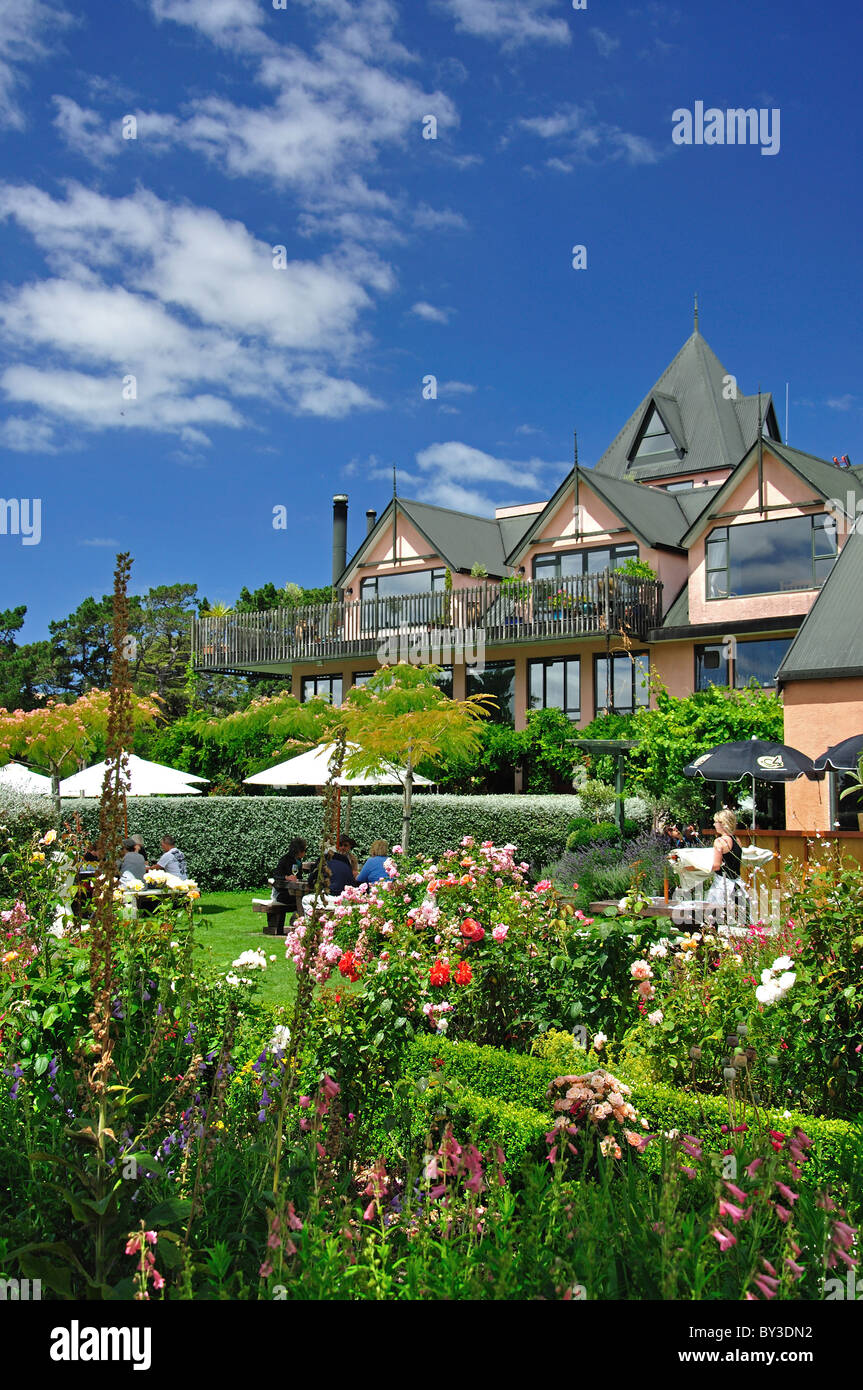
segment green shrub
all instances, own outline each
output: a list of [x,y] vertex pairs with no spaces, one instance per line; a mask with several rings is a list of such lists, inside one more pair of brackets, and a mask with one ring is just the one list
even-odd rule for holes
[[[442,1082],[456,1082],[456,1097],[450,1108],[454,1120],[465,1126],[475,1122],[487,1142],[499,1142],[510,1162],[502,1134],[505,1128],[515,1134],[519,1152],[543,1156],[542,1135],[550,1125],[551,1113],[545,1093],[550,1081],[561,1072],[588,1070],[603,1063],[593,1054],[579,1056],[558,1040],[566,1034],[554,1033],[536,1047],[539,1054],[545,1045],[547,1055],[519,1056],[504,1050],[430,1037],[417,1038],[405,1052],[405,1073],[416,1079],[431,1074]],[[813,1141],[805,1171],[809,1186],[858,1184],[863,1176],[863,1126],[859,1123],[814,1117],[797,1112],[772,1110],[760,1112],[765,1125],[786,1134],[798,1125]],[[729,1109],[725,1097],[691,1094],[669,1086],[642,1082],[624,1073],[619,1078],[632,1086],[632,1103],[654,1133],[675,1131],[694,1134],[719,1151],[728,1146]],[[649,1146],[646,1157],[658,1163],[659,1145]]]
[[[128,804],[129,832],[142,835],[148,853],[154,856],[162,834],[171,833],[186,855],[190,874],[207,890],[240,890],[263,885],[292,837],[301,835],[312,846],[318,845],[322,831],[322,798],[311,796],[183,797],[130,798]],[[435,856],[455,847],[466,834],[498,844],[515,843],[521,857],[536,867],[559,858],[564,848],[567,824],[578,807],[575,796],[467,796],[420,794],[414,796],[412,826],[413,850]],[[402,796],[390,794],[354,796],[349,831],[364,850],[377,837],[397,844],[401,833]],[[64,820],[79,814],[86,834],[95,835],[98,828],[98,802],[94,799],[74,799],[63,803]]]
[[595,825],[588,825],[574,831],[567,839],[565,849],[570,852],[600,843],[619,843],[622,839],[621,830],[612,822],[603,822]]

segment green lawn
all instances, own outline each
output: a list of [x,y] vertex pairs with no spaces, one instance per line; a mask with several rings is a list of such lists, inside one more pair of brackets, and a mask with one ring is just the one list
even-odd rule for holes
[[[197,918],[196,938],[205,948],[201,958],[220,971],[229,969],[232,962],[243,952],[250,949],[263,949],[268,959],[268,965],[262,982],[261,998],[272,1006],[292,1002],[296,985],[293,966],[287,963],[285,957],[284,938],[264,935],[262,930],[268,919],[265,914],[252,913],[252,898],[269,898],[269,889],[251,889],[246,892],[202,892],[201,915]],[[269,960],[270,955],[275,955],[275,961]]]

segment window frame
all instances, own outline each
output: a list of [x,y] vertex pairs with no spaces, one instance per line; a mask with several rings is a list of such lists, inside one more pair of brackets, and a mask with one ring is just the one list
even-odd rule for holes
[[[410,571],[392,570],[363,577],[360,581],[360,602],[378,600],[386,602],[409,596],[409,594],[380,595],[378,591],[379,581],[399,577],[409,578],[421,575],[430,575],[429,588],[416,591],[420,594],[444,592],[446,580],[446,566],[433,566]],[[373,591],[366,586],[374,586]]]
[[[317,688],[318,682],[329,682],[331,687],[329,692],[330,702],[333,707],[339,707],[344,699],[344,682],[343,673],[334,673],[329,675],[306,675],[301,678],[300,703],[306,703],[308,698],[317,698],[320,693]],[[338,702],[334,700],[332,685],[333,681],[338,681],[340,685],[340,696]],[[315,687],[311,697],[307,695],[306,686],[308,682],[314,683]]]
[[[534,556],[532,562],[532,576],[534,580],[550,580],[557,583],[565,578],[580,577],[561,575],[560,560],[565,556],[577,555],[585,557],[602,552],[607,552],[609,556],[609,564],[604,568],[613,569],[620,559],[617,552],[628,552],[622,555],[623,560],[640,558],[640,549],[637,542],[622,543],[540,553]],[[537,566],[541,561],[545,567],[547,562],[556,562],[554,573],[537,574]],[[581,577],[602,571],[588,570],[586,562],[582,562]]]
[[[804,513],[796,517],[770,518],[766,521],[740,523],[736,526],[726,525],[713,528],[705,537],[705,602],[713,602],[726,599],[748,599],[777,594],[802,593],[821,589],[838,556],[838,548],[831,553],[816,554],[816,535],[830,529],[824,525],[824,518],[829,518],[829,513],[825,512]],[[810,523],[810,547],[811,583],[791,588],[779,588],[743,594],[732,594],[730,579],[731,557],[731,533],[747,526],[768,524],[781,525],[784,521],[808,519]],[[709,547],[711,543],[719,543],[725,541],[725,564],[718,566],[709,563]],[[710,595],[710,583],[712,575],[724,575],[725,593]],[[817,565],[819,561],[824,568],[824,561],[830,561],[830,568],[819,582]]]
[[[612,652],[608,655],[598,652],[593,654],[594,702],[594,714],[597,718],[602,711],[624,714],[635,713],[638,709],[649,707],[650,697],[649,682],[643,688],[643,697],[640,702],[638,697],[642,690],[642,685],[636,683],[636,659],[646,658],[646,674],[649,680],[651,665],[649,648],[630,652]],[[600,705],[598,695],[599,684],[598,675],[600,662],[608,662],[610,667],[606,675],[606,693],[609,689],[609,679],[612,683],[611,688],[613,693],[614,663],[617,659],[626,661],[630,664],[632,704],[626,707],[619,706],[615,703]]]
[[[558,656],[545,658],[532,658],[527,661],[527,681],[528,708],[531,712],[535,709],[560,709],[573,723],[581,719],[581,658],[577,656]],[[564,705],[549,704],[547,698],[547,667],[560,663],[564,666],[563,677]],[[570,664],[575,667],[577,675],[578,697],[578,707],[573,709],[567,705],[570,677],[569,668]],[[534,707],[532,692],[532,672],[537,668],[542,670],[542,703]]]

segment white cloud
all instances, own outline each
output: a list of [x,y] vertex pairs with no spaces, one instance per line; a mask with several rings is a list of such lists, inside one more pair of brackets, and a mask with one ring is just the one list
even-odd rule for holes
[[[569,466],[559,462],[548,462],[535,458],[524,462],[499,458],[459,441],[448,441],[431,445],[416,453],[416,470],[398,468],[399,493],[405,497],[410,489],[416,498],[432,504],[482,515],[493,515],[496,503],[489,494],[490,489],[506,488],[508,494],[528,490],[540,499],[548,494],[543,475],[549,471],[554,478]],[[353,473],[360,471],[367,478],[390,481],[392,468],[372,454],[364,466],[353,459],[345,471]]]
[[410,312],[425,321],[440,324],[447,324],[452,310],[447,308],[436,307],[425,301],[418,301],[412,307]]
[[[179,433],[187,444],[209,442],[201,427],[242,425],[244,398],[262,398],[294,413],[336,417],[379,404],[366,388],[334,371],[366,344],[359,317],[372,306],[372,291],[386,292],[392,285],[392,270],[370,252],[336,253],[316,261],[286,260],[285,269],[274,269],[273,248],[255,239],[241,222],[226,220],[212,210],[168,203],[143,190],[116,200],[71,184],[64,199],[54,199],[33,187],[0,188],[0,218],[14,219],[37,241],[54,273],[8,291],[0,306],[0,323],[12,361],[0,378],[8,399],[83,428],[147,428]],[[135,376],[136,399],[126,399],[123,385],[128,376]]]
[[605,31],[597,27],[593,27],[589,31],[591,38],[593,39],[599,53],[603,57],[607,57],[620,47],[620,39],[610,35]]
[[520,128],[544,140],[557,142],[562,146],[561,155],[554,155],[545,162],[548,167],[564,172],[570,172],[573,163],[597,163],[622,159],[633,165],[657,163],[663,153],[646,138],[626,132],[618,126],[599,120],[589,108],[569,104],[550,115],[522,118],[517,123]]
[[438,390],[439,394],[472,394],[476,392],[477,388],[475,384],[468,383],[457,380],[452,380],[439,383]]
[[[393,36],[400,15],[390,0],[300,0],[320,30],[315,46],[307,52],[291,45],[297,20],[274,11],[264,26],[260,0],[150,0],[155,18],[184,24],[253,65],[255,79],[267,94],[263,103],[247,106],[215,93],[190,100],[179,114],[137,110],[138,138],[153,153],[181,146],[210,161],[227,176],[262,178],[279,188],[292,188],[308,213],[318,218],[347,208],[383,216],[395,213],[397,201],[368,185],[365,175],[388,148],[424,148],[422,118],[433,113],[441,130],[458,126],[458,111],[444,91],[427,89],[402,69],[418,62]],[[103,157],[111,136],[99,128],[101,116],[70,105],[61,110],[55,123],[78,151],[97,159]],[[372,226],[372,239],[380,240],[380,226]],[[354,233],[367,240],[360,224]]]
[[51,426],[46,422],[23,417],[11,416],[0,425],[0,444],[14,452],[31,453],[56,453],[57,449],[54,442]]
[[520,424],[515,430],[516,435],[533,435],[541,433],[543,432],[539,429],[529,424]]
[[846,393],[840,397],[829,398],[826,402],[827,407],[831,409],[844,412],[849,411],[852,407],[856,397],[850,393]]
[[19,102],[19,88],[24,80],[18,68],[47,59],[51,50],[50,40],[55,40],[59,31],[68,27],[74,22],[69,12],[43,0],[3,0],[0,4],[0,124],[22,130],[26,123]]
[[171,21],[198,29],[203,35],[219,45],[231,48],[258,48],[266,41],[262,32],[263,9],[257,0],[150,0],[151,11],[158,22]]
[[507,47],[514,47],[533,42],[539,42],[563,45],[570,44],[571,38],[569,26],[560,16],[561,0],[441,0],[443,8],[454,18],[457,30],[478,37],[496,41]]
[[465,217],[459,212],[449,209],[435,209],[426,204],[422,203],[414,210],[413,221],[415,227],[425,230],[465,230],[469,225]]
[[113,548],[119,544],[116,540],[108,538],[91,538],[79,540],[78,544],[86,547],[107,548]]

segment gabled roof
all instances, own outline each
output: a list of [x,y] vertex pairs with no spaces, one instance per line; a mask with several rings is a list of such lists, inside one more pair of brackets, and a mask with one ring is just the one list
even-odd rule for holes
[[[738,395],[736,399],[726,399],[733,379],[697,330],[686,342],[595,465],[595,472],[620,478],[646,479],[734,467],[757,435],[757,398]],[[661,461],[641,460],[629,463],[629,455],[652,401],[656,403],[672,434],[684,440],[685,453],[682,458],[664,456]],[[771,404],[770,394],[761,396],[762,420]],[[676,408],[676,414],[668,403],[670,398]]]
[[427,542],[430,550],[455,572],[468,572],[476,564],[484,565],[490,576],[501,577],[508,572],[506,557],[508,548],[517,544],[520,537],[534,520],[534,514],[497,519],[481,517],[408,499],[399,498],[390,502],[373,529],[365,538],[339,578],[339,588],[347,575],[379,540],[391,531],[394,506],[417,529]]
[[[643,545],[649,548],[680,549],[680,537],[690,524],[687,514],[679,504],[678,494],[620,479],[597,474],[595,469],[577,468],[579,486],[587,486],[604,500],[622,523],[628,527]],[[522,553],[536,538],[567,495],[574,496],[576,470],[572,469],[540,514],[528,518],[530,524],[517,544],[509,553],[507,559],[510,565],[517,564]],[[579,542],[584,543],[586,538],[582,535]]]
[[[763,451],[773,455],[801,478],[822,499],[840,498],[844,500],[850,491],[863,500],[863,484],[849,469],[841,468],[828,461],[771,440],[764,439]],[[721,486],[713,492],[713,505],[702,510],[682,538],[682,544],[688,548],[703,530],[714,514],[722,511],[727,500],[757,460],[757,440],[741,459],[734,470]]]
[[848,537],[827,579],[780,666],[777,678],[780,685],[796,680],[849,677],[863,677],[863,625],[857,619],[863,585],[863,537],[855,531]]

